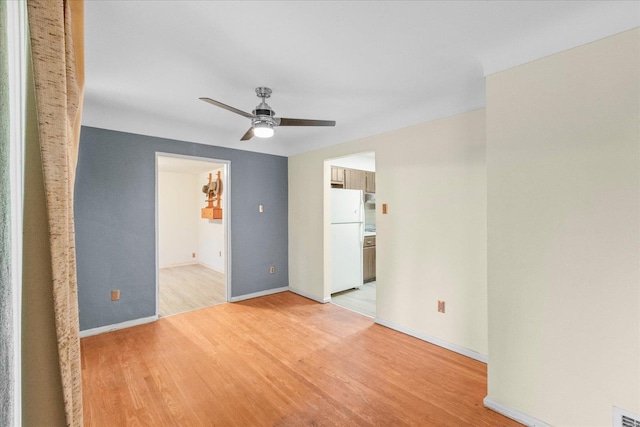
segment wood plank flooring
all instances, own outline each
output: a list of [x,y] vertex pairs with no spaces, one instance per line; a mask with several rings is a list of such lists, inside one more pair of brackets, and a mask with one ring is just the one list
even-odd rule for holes
[[193,310],[226,302],[226,292],[225,275],[199,264],[182,266],[163,268],[159,269],[159,313],[160,317]]
[[333,303],[340,306],[365,315],[374,318],[376,314],[376,282],[374,281],[363,284],[359,289],[352,289],[344,291],[331,295],[331,303]]
[[285,292],[236,303],[227,303],[161,319],[152,323],[81,339],[84,412],[85,426],[463,426],[515,426],[519,424],[483,407],[482,400],[486,394],[486,365],[376,324],[370,319],[332,304],[320,304],[289,292]]

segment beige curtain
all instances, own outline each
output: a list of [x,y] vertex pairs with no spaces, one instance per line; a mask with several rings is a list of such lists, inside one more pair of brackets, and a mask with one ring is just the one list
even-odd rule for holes
[[73,193],[79,138],[84,81],[83,0],[27,0],[28,14],[41,154],[48,220],[53,278],[53,291],[56,331],[66,417],[68,426],[79,426],[83,425],[78,312],[73,208]]

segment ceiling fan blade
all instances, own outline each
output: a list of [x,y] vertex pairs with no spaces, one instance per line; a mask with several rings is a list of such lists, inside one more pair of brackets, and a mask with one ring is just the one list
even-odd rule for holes
[[251,139],[254,135],[253,127],[251,127],[243,136],[241,139],[241,141],[245,141]]
[[336,121],[324,120],[298,119],[288,118],[279,118],[279,126],[335,126]]
[[235,108],[227,105],[218,101],[205,97],[198,98],[213,105],[214,105],[235,113],[251,119],[256,117],[254,115]]

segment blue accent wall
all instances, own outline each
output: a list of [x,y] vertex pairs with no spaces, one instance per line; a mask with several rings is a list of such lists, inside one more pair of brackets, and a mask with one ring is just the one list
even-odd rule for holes
[[[155,159],[157,152],[194,156],[230,161],[231,215],[231,296],[236,297],[288,285],[288,162],[286,157],[87,127],[82,127],[75,187],[75,217],[80,329],[84,330],[156,315]],[[120,301],[110,302],[110,291],[120,289]],[[270,265],[276,266],[275,274],[269,274]],[[258,211],[258,204],[264,205],[264,214]]]

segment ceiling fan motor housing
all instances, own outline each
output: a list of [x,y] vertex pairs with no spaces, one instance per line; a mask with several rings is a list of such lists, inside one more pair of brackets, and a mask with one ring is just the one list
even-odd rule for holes
[[[268,97],[271,92],[270,88],[257,88],[256,92],[258,96],[262,97],[262,101],[252,112],[255,117],[252,121],[252,125],[256,128],[256,125],[265,124],[269,127],[274,127],[278,126],[277,118],[275,120],[275,112],[264,100],[265,97]],[[269,92],[259,92],[261,90],[265,90]],[[267,96],[260,96],[265,94]]]
[[260,116],[271,117],[275,116],[275,111],[272,110],[267,104],[263,102],[255,108],[252,112],[255,116],[260,117]]

